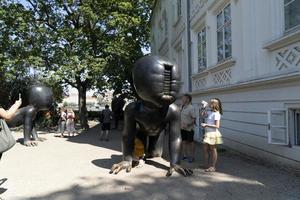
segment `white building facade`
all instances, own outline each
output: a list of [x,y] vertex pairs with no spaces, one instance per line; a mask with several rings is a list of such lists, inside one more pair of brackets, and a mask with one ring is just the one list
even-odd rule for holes
[[224,144],[228,147],[258,158],[295,167],[300,169],[300,0],[157,0],[154,6],[151,21],[151,54],[164,56],[177,63],[181,67],[182,93],[191,93],[193,97],[193,103],[197,107],[201,101],[216,97],[220,98],[223,104],[224,114],[221,121],[221,130],[224,140]]

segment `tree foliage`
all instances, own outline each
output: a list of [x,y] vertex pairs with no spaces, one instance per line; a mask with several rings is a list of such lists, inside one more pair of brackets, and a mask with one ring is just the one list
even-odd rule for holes
[[[35,31],[35,22],[32,13],[25,9],[23,5],[11,3],[4,1],[0,1],[0,83],[1,81],[0,88],[1,91],[0,96],[0,104],[2,107],[7,108],[17,99],[21,92],[24,104],[26,103],[26,95],[25,93],[29,86],[36,84],[41,84],[49,82],[47,79],[37,76],[33,73],[34,69],[41,68],[43,63],[43,61],[39,54],[37,37],[35,36],[39,33]],[[62,87],[52,81],[52,88],[57,91],[55,94],[55,99],[59,102],[62,98]]]
[[113,89],[118,93],[126,91],[131,91],[130,78],[130,72],[133,62],[142,55],[141,49],[148,45],[148,36],[149,31],[148,22],[151,4],[151,0],[33,0],[22,0],[23,4],[11,0],[7,0],[1,3],[1,7],[0,16],[6,16],[0,22],[1,33],[3,27],[1,23],[4,21],[7,24],[3,33],[0,37],[4,48],[0,50],[0,66],[5,66],[5,69],[13,70],[19,75],[28,74],[28,70],[36,69],[42,77],[51,80],[55,83],[66,85],[70,85],[78,89],[81,121],[83,127],[87,128],[86,113],[86,91],[90,89],[98,89],[102,91],[106,89]]

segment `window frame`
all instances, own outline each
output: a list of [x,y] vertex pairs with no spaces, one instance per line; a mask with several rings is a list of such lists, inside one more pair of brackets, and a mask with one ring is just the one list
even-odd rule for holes
[[[218,63],[220,63],[227,59],[232,58],[232,23],[231,8],[231,4],[229,3],[221,9],[216,15],[216,28],[217,46],[217,59]],[[226,56],[226,52],[225,35],[225,31],[229,26],[230,30],[230,39],[231,37],[230,46],[230,55],[228,56]],[[229,20],[226,21],[225,16],[225,9],[227,8],[231,9],[230,10]],[[222,33],[222,37],[221,44],[219,44],[219,40],[218,35],[220,33]],[[219,52],[219,48],[222,47],[222,57],[220,60]],[[220,16],[222,17],[220,26],[218,26],[218,17]]]
[[300,109],[300,105],[298,104],[293,104],[292,106],[288,106],[287,108],[289,112],[289,127],[290,147],[296,148],[300,149],[300,135],[299,133],[297,134],[298,129],[300,128],[300,124],[298,124],[296,120],[296,116],[295,116]]
[[166,39],[168,36],[168,30],[169,32],[168,27],[168,22],[167,15],[166,11],[164,11],[163,16],[164,30],[164,35]]
[[[205,25],[197,34],[197,69],[198,73],[199,73],[207,69],[207,31]],[[200,61],[199,63],[200,58],[202,63],[200,66]],[[202,33],[202,35],[200,36],[199,35]],[[198,50],[201,48],[201,51]],[[204,33],[204,37],[203,35]],[[199,39],[200,38],[200,41]]]
[[287,6],[291,6],[289,5],[293,3],[297,0],[291,0],[287,3],[285,3],[285,0],[283,2],[284,21],[284,29],[285,33],[288,33],[294,30],[296,30],[300,29],[300,23],[297,25],[287,28],[286,21],[286,15],[285,11]]
[[177,18],[180,18],[182,15],[182,1],[181,0],[177,0],[177,4],[176,2],[177,6]]

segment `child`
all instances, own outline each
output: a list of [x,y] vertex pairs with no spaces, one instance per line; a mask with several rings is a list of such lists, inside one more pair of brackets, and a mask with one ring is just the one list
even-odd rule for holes
[[[217,152],[216,145],[224,143],[222,141],[222,136],[220,132],[219,131],[221,115],[223,114],[222,111],[222,107],[221,102],[219,99],[215,98],[210,100],[209,106],[211,110],[206,112],[202,113],[206,118],[206,123],[201,123],[201,126],[205,128],[205,132],[203,141],[204,153],[204,164],[206,169],[204,170],[207,172],[215,172],[216,170],[217,156]],[[210,154],[211,162],[209,162],[209,152]]]

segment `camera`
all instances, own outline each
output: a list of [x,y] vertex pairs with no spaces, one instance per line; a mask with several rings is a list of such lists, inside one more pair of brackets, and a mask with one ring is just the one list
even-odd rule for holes
[[203,110],[207,108],[208,104],[208,102],[207,102],[203,100],[202,100],[200,104],[201,106],[202,111]]

